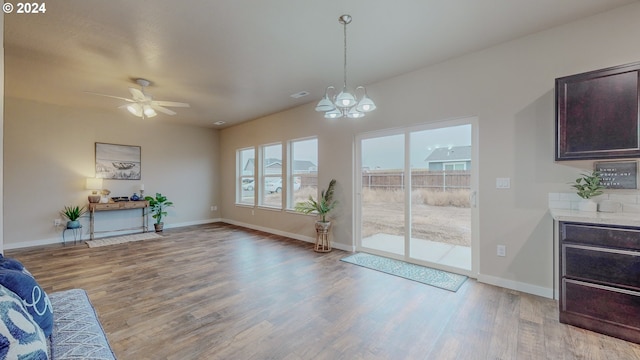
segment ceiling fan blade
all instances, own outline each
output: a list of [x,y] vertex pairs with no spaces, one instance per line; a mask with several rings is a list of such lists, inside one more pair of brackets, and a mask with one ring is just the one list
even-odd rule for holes
[[130,86],[129,90],[135,102],[136,101],[143,101],[147,100],[147,98],[144,93],[140,90],[135,88],[131,88]]
[[164,113],[168,115],[175,115],[176,113],[176,112],[158,105],[157,105],[155,102],[150,105],[154,110]]
[[129,102],[135,102],[134,100],[126,98],[115,96],[99,93],[84,91],[84,92],[88,94],[100,96],[113,98]]
[[155,99],[152,103],[159,106],[172,107],[189,107],[191,106],[187,103],[178,102],[168,101],[161,101],[159,100],[155,101]]

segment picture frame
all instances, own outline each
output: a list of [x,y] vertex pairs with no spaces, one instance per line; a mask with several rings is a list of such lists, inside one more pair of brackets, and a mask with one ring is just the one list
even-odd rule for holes
[[607,189],[637,189],[638,187],[637,177],[638,173],[638,161],[621,161],[617,162],[609,161],[603,162],[594,162],[594,170],[599,173],[601,180],[600,182],[603,187]]
[[141,146],[127,145],[105,143],[95,142],[95,176],[98,178],[113,180],[141,180]]

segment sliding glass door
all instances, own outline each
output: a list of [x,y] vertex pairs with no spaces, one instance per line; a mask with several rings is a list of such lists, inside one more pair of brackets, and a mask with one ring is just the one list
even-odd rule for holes
[[361,229],[363,246],[373,250],[403,256],[405,252],[405,245],[404,234],[406,229],[405,222],[405,212],[406,208],[405,199],[404,174],[404,150],[405,146],[404,133],[361,139],[362,158],[361,175],[362,182],[360,190],[361,197]]
[[356,140],[358,171],[356,188],[358,250],[449,270],[470,274],[473,268],[473,240],[475,192],[474,125],[475,119],[463,119],[409,128],[360,135]]

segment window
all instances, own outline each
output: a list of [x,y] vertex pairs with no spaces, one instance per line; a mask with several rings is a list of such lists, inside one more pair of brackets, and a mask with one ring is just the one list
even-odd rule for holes
[[467,170],[466,167],[466,163],[462,162],[457,162],[455,163],[444,163],[444,169],[445,171],[460,170]]
[[273,144],[271,145],[266,145],[261,148],[261,174],[263,187],[261,193],[261,205],[282,208],[283,175],[282,148],[282,144]]
[[237,203],[243,204],[254,205],[255,203],[255,156],[255,148],[252,147],[238,150],[236,154],[237,162],[237,170],[236,199]]
[[318,191],[317,181],[318,167],[318,143],[317,138],[308,138],[310,139],[293,140],[289,142],[290,150],[290,164],[287,171],[288,179],[288,189],[293,190],[287,192],[287,202],[288,208],[293,208],[295,203],[307,200],[310,195],[317,199]]

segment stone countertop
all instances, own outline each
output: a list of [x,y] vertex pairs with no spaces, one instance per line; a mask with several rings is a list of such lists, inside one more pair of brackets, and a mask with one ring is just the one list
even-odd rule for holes
[[555,221],[576,222],[584,222],[589,223],[610,225],[633,226],[640,227],[640,213],[626,212],[609,213],[605,212],[590,212],[574,210],[558,209],[549,209],[552,217]]

